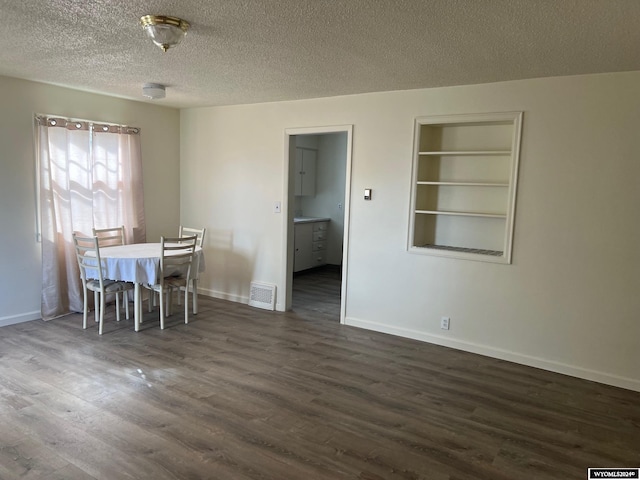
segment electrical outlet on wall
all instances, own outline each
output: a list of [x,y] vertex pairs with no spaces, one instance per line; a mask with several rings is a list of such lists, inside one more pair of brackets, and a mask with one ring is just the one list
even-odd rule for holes
[[440,325],[441,329],[445,330],[449,330],[450,324],[450,318],[448,317],[441,317],[441,323]]

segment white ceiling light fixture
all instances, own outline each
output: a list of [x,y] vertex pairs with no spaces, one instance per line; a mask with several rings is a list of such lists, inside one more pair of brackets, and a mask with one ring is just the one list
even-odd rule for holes
[[186,34],[190,26],[188,22],[177,17],[150,15],[141,16],[140,23],[147,34],[157,46],[158,46],[165,52],[171,47],[178,45]]
[[166,94],[164,85],[153,83],[145,83],[142,89],[144,96],[152,100],[165,98]]

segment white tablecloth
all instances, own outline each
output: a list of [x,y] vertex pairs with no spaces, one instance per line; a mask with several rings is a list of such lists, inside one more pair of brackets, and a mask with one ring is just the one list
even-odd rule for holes
[[[103,274],[106,279],[125,281],[141,284],[157,284],[159,276],[161,251],[161,243],[142,243],[100,248],[100,253],[104,266]],[[204,271],[205,267],[204,257],[201,247],[196,247],[196,261],[198,273]],[[194,271],[191,276],[196,276]]]

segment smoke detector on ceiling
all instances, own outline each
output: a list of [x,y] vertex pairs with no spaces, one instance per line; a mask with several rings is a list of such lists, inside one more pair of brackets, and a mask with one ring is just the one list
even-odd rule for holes
[[142,89],[143,95],[144,96],[153,100],[165,98],[166,94],[164,85],[153,83],[145,83]]

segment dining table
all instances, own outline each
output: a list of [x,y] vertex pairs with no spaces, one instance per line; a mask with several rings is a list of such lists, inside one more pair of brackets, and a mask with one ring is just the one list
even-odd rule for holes
[[[103,275],[105,279],[134,283],[134,329],[138,332],[142,317],[141,285],[154,285],[160,282],[160,259],[162,255],[161,243],[141,243],[104,247],[100,247],[100,255],[103,266]],[[194,265],[197,265],[197,271],[191,275],[197,275],[205,270],[205,264],[203,252],[201,246],[196,246],[195,251]],[[181,272],[165,272],[166,275],[176,274]],[[167,251],[167,255],[171,255],[171,251]],[[182,253],[175,250],[174,254]]]

